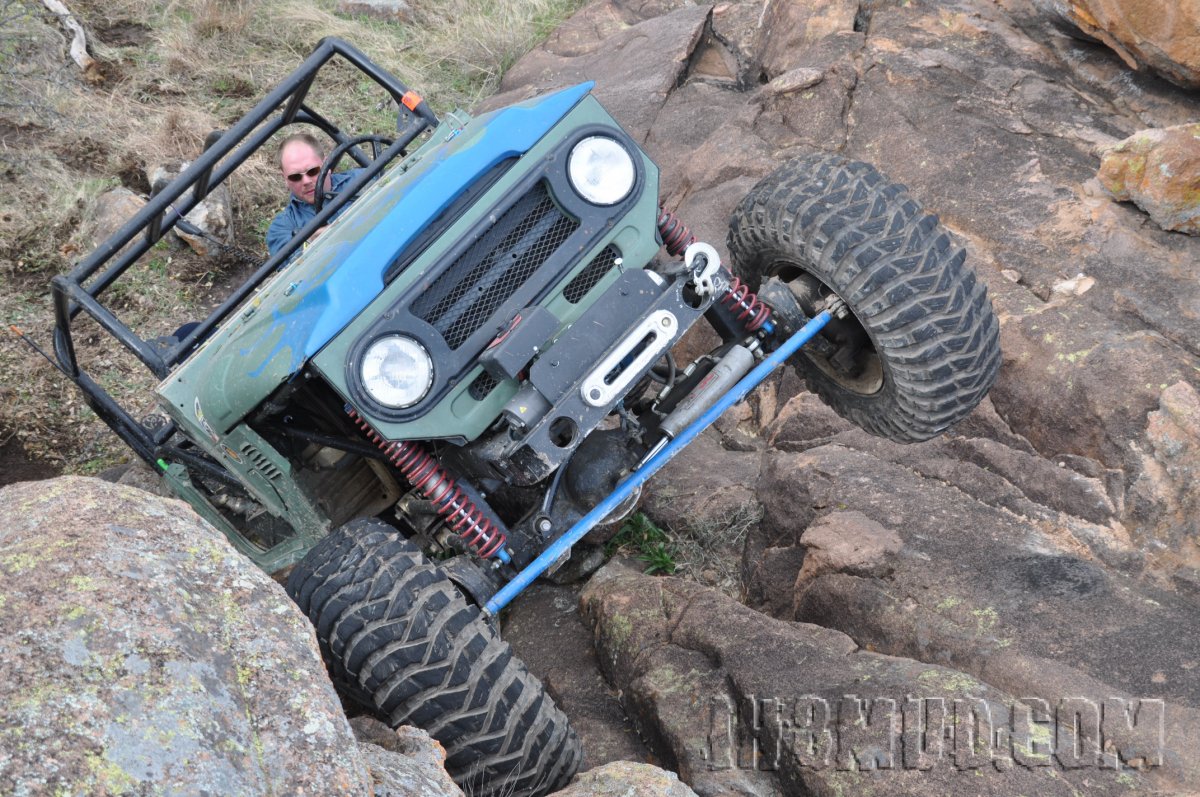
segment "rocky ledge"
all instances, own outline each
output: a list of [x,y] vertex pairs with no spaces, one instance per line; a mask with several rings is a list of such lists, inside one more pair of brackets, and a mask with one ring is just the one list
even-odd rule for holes
[[[1112,34],[1053,25],[1070,9],[1126,7],[1126,23],[1149,4],[953,0],[680,3],[597,0],[513,68],[489,108],[584,79],[662,168],[663,203],[720,250],[730,212],[754,182],[788,158],[817,149],[871,162],[910,190],[960,237],[1000,316],[1004,364],[990,399],[949,435],[919,445],[899,446],[855,430],[827,409],[791,373],[778,376],[677,458],[647,489],[643,510],[689,546],[710,545],[727,528],[740,566],[663,579],[611,564],[584,590],[581,634],[593,636],[599,667],[650,751],[701,794],[920,794],[1183,793],[1200,788],[1193,751],[1199,741],[1200,480],[1200,240],[1162,228],[1200,209],[1193,176],[1200,140],[1185,134],[1200,115],[1200,101],[1176,86],[1188,74],[1111,47],[1123,33],[1105,16]],[[609,734],[590,733],[592,694],[529,641],[531,626],[572,622],[535,596],[514,611],[515,645],[583,717],[585,746],[621,748]],[[1197,25],[1196,12],[1171,5],[1178,43]],[[1130,191],[1099,171],[1106,154]]]
[[[1179,794],[1200,790],[1194,751],[1200,746],[1200,526],[1200,282],[1200,242],[1124,201],[1123,187],[1146,187],[1146,164],[1187,163],[1195,136],[1174,138],[1185,153],[1157,159],[1141,147],[1200,118],[1184,46],[1127,42],[1118,26],[1152,4],[974,0],[767,0],[698,4],[667,0],[595,0],[512,68],[491,108],[584,79],[662,167],[664,204],[722,250],[727,217],[748,188],[783,161],[816,148],[871,162],[912,191],[960,237],[1000,316],[1004,364],[990,399],[954,431],[927,443],[903,447],[863,434],[830,412],[790,373],[781,373],[677,459],[648,488],[643,509],[681,539],[711,545],[728,528],[730,556],[704,580],[648,577],[617,561],[596,575],[578,600],[571,591],[533,593],[513,607],[506,632],[579,726],[590,768],[623,758],[652,758],[681,776],[616,763],[579,780],[572,793],[698,794]],[[423,740],[346,719],[322,673],[311,633],[276,585],[255,571],[180,504],[76,478],[6,487],[0,541],[0,684],[0,792],[31,795],[60,787],[95,793],[211,788],[228,793],[455,793],[436,765],[440,751]],[[1177,21],[1176,32],[1195,29],[1196,12],[1166,3]],[[1133,155],[1111,173],[1097,180],[1104,154]],[[1188,219],[1188,191],[1174,192],[1170,213]],[[1158,193],[1127,194],[1154,214]]]

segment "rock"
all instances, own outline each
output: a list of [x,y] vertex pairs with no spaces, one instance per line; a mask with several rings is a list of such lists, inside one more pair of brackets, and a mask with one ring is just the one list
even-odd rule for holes
[[446,754],[441,744],[422,729],[405,725],[395,730],[370,717],[360,716],[349,720],[374,784],[374,797],[462,797],[463,793],[444,770]]
[[[630,25],[613,18],[613,3],[600,2],[587,5],[565,24],[568,31],[585,31],[582,37],[566,35],[548,40],[545,45],[522,58],[507,71],[501,85],[502,93],[484,102],[482,110],[498,108],[527,97],[587,80],[596,81],[595,95],[636,140],[644,139],[655,119],[658,110],[688,67],[689,57],[704,31],[710,11],[710,6],[685,6],[669,13]],[[586,31],[616,29],[602,40],[588,40]]]
[[[1037,306],[1028,316],[1008,318],[1000,331],[1004,358],[1000,376],[990,395],[998,411],[1012,427],[1026,437],[1042,455],[1053,460],[1064,454],[1081,455],[1133,474],[1139,470],[1138,458],[1129,443],[1143,438],[1147,413],[1156,408],[1162,388],[1177,381],[1195,379],[1195,359],[1156,331],[1129,329],[1118,318],[1103,319],[1079,302]],[[1093,288],[1085,297],[1091,297],[1101,289]]]
[[1162,392],[1158,409],[1149,413],[1142,455],[1143,465],[1141,474],[1131,491],[1131,500],[1138,503],[1138,514],[1147,520],[1137,531],[1146,536],[1151,556],[1161,561],[1168,571],[1180,566],[1193,567],[1200,563],[1200,536],[1196,523],[1200,514],[1200,396],[1191,385],[1179,381]]
[[756,43],[758,59],[764,75],[771,81],[801,66],[805,51],[830,34],[853,31],[860,4],[857,0],[816,0],[812,2],[798,3],[780,2],[767,4],[763,8],[759,26],[759,39]]
[[[200,234],[187,232],[176,226],[168,235],[184,242],[198,255],[208,258],[218,258],[224,252],[222,247],[233,243],[233,214],[228,184],[223,184],[216,187],[184,216],[185,220],[200,230]],[[187,161],[165,163],[149,170],[148,176],[152,189],[152,193],[156,193],[191,164]]]
[[839,511],[822,516],[819,521],[809,526],[800,537],[800,543],[806,549],[802,567],[796,579],[796,591],[800,595],[807,584],[826,573],[843,572],[854,575],[882,577],[891,572],[890,560],[904,545],[895,531],[876,522],[857,511]]
[[504,617],[502,635],[536,678],[542,681],[558,706],[568,715],[583,747],[582,768],[594,768],[620,760],[642,761],[648,759],[649,753],[621,709],[615,691],[601,677],[590,631],[581,620],[578,608],[578,588],[536,582],[518,596]]
[[625,761],[615,761],[579,774],[573,780],[570,786],[554,793],[558,797],[696,797],[696,793],[686,785],[680,782],[677,775],[648,764]]
[[[1029,706],[1013,696],[952,668],[869,652],[841,633],[807,624],[770,619],[713,590],[673,578],[652,578],[610,564],[599,572],[582,596],[585,615],[592,625],[605,676],[623,689],[623,702],[654,749],[700,795],[865,794],[914,795],[1123,794],[1152,783],[1142,771],[1125,772],[1125,781],[1098,770],[1013,766],[1014,754],[1028,763]],[[923,742],[913,727],[923,721]],[[967,729],[979,722],[978,737]]]
[[820,69],[806,68],[797,68],[770,80],[767,85],[767,89],[774,94],[785,94],[812,87],[824,79],[824,74]]
[[544,577],[554,583],[564,585],[571,584],[585,579],[601,566],[606,558],[603,545],[596,538],[603,536],[605,543],[620,530],[620,524],[614,520],[611,524],[593,529],[585,539],[572,546],[569,559],[552,572],[545,573]]
[[92,478],[67,477],[7,486],[0,493],[0,626],[0,780],[0,792],[7,794],[78,793],[364,794],[370,789],[368,772],[320,659],[312,629],[278,585],[243,557],[184,504]]
[[91,231],[91,247],[95,248],[109,238],[128,222],[146,203],[145,199],[127,188],[118,187],[108,190],[99,196],[89,227]]
[[842,505],[855,508],[899,533],[904,546],[889,558],[890,570],[885,576],[855,574],[852,567],[808,581],[791,618],[840,630],[868,650],[951,666],[1006,692],[1057,701],[1070,692],[1098,702],[1113,694],[1128,699],[1151,697],[1164,700],[1166,759],[1161,776],[1200,784],[1200,768],[1179,752],[1195,742],[1200,714],[1200,693],[1189,669],[1200,664],[1200,645],[1171,640],[1197,609],[1196,600],[1141,583],[1094,559],[1088,550],[1121,545],[1120,540],[1100,541],[1087,535],[1116,535],[1119,530],[1068,522],[1049,523],[1019,517],[968,496],[954,486],[915,476],[910,469],[882,464],[877,458],[835,444],[795,453],[771,455],[758,491],[766,510],[760,535],[769,540],[797,534]]
[[1129,137],[1104,152],[1098,176],[1102,184],[1117,200],[1133,202],[1144,211],[1162,228],[1196,235],[1200,233],[1200,123],[1163,129],[1144,130]]
[[747,544],[748,555],[744,555],[745,602],[766,614],[775,617],[790,618],[795,616],[795,603],[798,592],[797,579],[804,564],[806,553],[803,547],[784,540],[772,545],[753,534]]
[[[786,451],[806,451],[832,442],[905,467],[922,476],[944,482],[983,502],[1038,520],[1057,521],[1067,516],[1106,526],[1122,514],[1124,493],[1123,472],[1085,457],[1060,457],[1058,462],[1041,457],[1028,441],[1012,432],[986,401],[950,434],[921,444],[897,445],[857,430],[839,418],[813,394],[802,393],[789,400],[767,432],[775,449]],[[800,544],[794,538],[789,544]]]
[[1076,297],[1081,296],[1094,287],[1096,283],[1095,279],[1079,272],[1075,277],[1057,282],[1051,288],[1052,294],[1056,294],[1063,297]]
[[411,22],[413,18],[413,11],[411,5],[405,0],[339,0],[336,9],[336,13],[349,16],[365,16],[387,22]]
[[1191,3],[1174,0],[1034,0],[1035,5],[1109,47],[1132,69],[1149,68],[1181,86],[1192,88],[1200,87],[1200,9]]

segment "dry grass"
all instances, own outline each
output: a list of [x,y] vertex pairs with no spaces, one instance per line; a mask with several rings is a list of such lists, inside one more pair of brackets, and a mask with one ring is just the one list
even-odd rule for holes
[[[92,52],[101,62],[104,79],[96,85],[84,82],[66,56],[66,42],[55,21],[35,0],[0,0],[0,170],[7,188],[0,196],[0,323],[19,326],[47,347],[51,322],[47,283],[52,274],[65,272],[94,245],[87,221],[100,194],[119,184],[144,194],[149,188],[145,174],[152,165],[195,157],[209,131],[230,125],[298,64],[322,36],[342,36],[424,95],[437,111],[471,107],[494,91],[505,69],[580,5],[583,0],[412,0],[413,18],[404,25],[337,15],[331,0],[66,0],[89,33]],[[72,386],[15,339],[0,335],[0,440],[15,432],[31,456],[73,471],[92,471],[124,455],[113,437],[83,405]],[[209,288],[236,278],[213,264],[190,262],[187,252],[153,252],[154,266],[139,276],[131,295],[119,298],[135,323],[147,323],[150,307],[168,307],[173,318],[194,317]],[[349,129],[394,129],[394,117],[382,105],[382,91],[348,68],[324,72],[312,95],[326,114]],[[273,167],[262,157],[239,170],[231,184],[239,245],[260,249],[265,223],[284,202]],[[102,335],[92,335],[81,344],[82,353],[109,370],[105,379],[126,396],[143,396],[149,383],[111,353]]]
[[761,521],[763,514],[762,506],[750,501],[720,519],[709,518],[693,523],[687,531],[672,535],[677,552],[677,569],[680,575],[713,587],[738,600],[742,599],[741,561],[747,533]]

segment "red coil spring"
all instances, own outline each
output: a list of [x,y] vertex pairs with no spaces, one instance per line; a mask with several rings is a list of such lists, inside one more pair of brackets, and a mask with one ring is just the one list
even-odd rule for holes
[[734,276],[728,289],[720,301],[734,313],[737,320],[743,324],[748,332],[754,332],[761,328],[768,319],[771,311],[741,280]]
[[681,257],[688,246],[695,242],[695,238],[687,227],[672,213],[660,207],[657,224],[660,235],[668,252],[674,257]]
[[473,547],[481,557],[487,558],[499,551],[506,541],[506,535],[475,503],[419,444],[411,441],[386,442],[353,408],[348,408],[349,415],[370,439],[379,446],[410,483],[423,494],[454,533],[458,534],[468,546]]

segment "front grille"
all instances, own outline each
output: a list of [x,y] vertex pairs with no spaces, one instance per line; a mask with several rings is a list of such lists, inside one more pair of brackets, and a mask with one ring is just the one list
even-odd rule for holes
[[578,227],[577,221],[563,214],[551,197],[543,182],[539,184],[513,205],[411,304],[411,312],[438,330],[451,350],[456,349],[486,322],[558,248]]
[[615,266],[620,258],[620,252],[612,245],[608,245],[564,288],[563,294],[567,301],[573,304],[577,303]]
[[490,393],[499,383],[493,376],[486,371],[483,371],[473,380],[468,389],[468,394],[475,400],[480,401],[487,397]]

